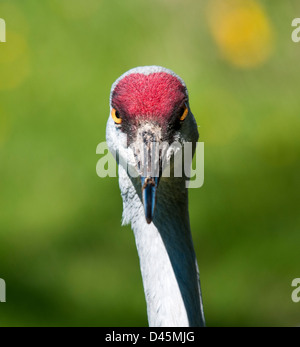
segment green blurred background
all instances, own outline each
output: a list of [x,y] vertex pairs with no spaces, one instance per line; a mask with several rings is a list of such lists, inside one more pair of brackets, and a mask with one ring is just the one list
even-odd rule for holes
[[201,189],[190,189],[190,217],[201,276],[207,326],[294,326],[300,324],[300,305],[291,300],[291,281],[300,275],[299,259],[300,231],[299,197],[300,111],[300,45],[291,41],[292,19],[300,16],[299,0],[282,1],[234,0],[155,0],[151,1],[117,0],[0,0],[0,17],[6,20],[7,43],[0,43],[0,277],[7,281],[7,303],[0,304],[0,326],[147,326],[146,308],[135,243],[130,227],[121,227],[122,204],[117,178],[99,178],[96,174],[96,145],[105,139],[105,127],[109,112],[109,95],[111,84],[122,73],[135,66],[156,64],[171,68],[186,81],[189,90],[191,107],[200,128],[200,141],[205,141],[205,184]]

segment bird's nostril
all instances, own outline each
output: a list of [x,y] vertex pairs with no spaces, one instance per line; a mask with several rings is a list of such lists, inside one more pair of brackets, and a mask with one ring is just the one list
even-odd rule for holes
[[154,133],[148,130],[149,131],[143,131],[142,134],[143,142],[146,144],[150,142],[155,142],[156,139]]
[[151,177],[146,177],[145,181],[142,188],[144,189],[148,186],[151,185],[149,186],[154,186],[156,185],[154,179]]

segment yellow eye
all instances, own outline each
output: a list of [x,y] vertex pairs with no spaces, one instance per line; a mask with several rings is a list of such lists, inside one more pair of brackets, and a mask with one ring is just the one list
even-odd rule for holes
[[188,113],[188,108],[185,104],[182,115],[180,117],[180,121],[186,120],[184,119],[187,117]]
[[119,113],[116,109],[112,108],[111,113],[111,115],[113,119],[116,124],[120,124],[122,122],[122,118],[120,117]]

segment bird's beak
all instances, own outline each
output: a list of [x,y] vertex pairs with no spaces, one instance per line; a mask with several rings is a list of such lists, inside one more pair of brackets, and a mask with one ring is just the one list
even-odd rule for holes
[[163,146],[160,146],[161,142],[161,127],[158,125],[150,122],[146,122],[140,125],[137,131],[135,141],[130,144],[134,154],[139,174],[141,178],[141,192],[145,215],[147,223],[150,224],[153,220],[156,202],[157,191],[162,170]]
[[151,223],[153,219],[156,201],[156,195],[158,184],[159,177],[141,177],[142,190],[142,194],[144,207],[145,215],[147,223],[149,224]]

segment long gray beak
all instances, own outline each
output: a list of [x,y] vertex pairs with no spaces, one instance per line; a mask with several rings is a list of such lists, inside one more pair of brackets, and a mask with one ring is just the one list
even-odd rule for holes
[[149,225],[152,221],[154,216],[155,207],[156,203],[156,195],[158,184],[158,177],[141,177],[142,189],[142,193],[144,208],[146,220]]
[[160,147],[161,141],[161,128],[159,125],[148,122],[140,126],[136,135],[136,139],[132,145],[141,179],[141,187],[142,197],[146,221],[149,225],[153,220],[156,202],[157,191],[162,170],[161,165],[162,167],[162,151]]

